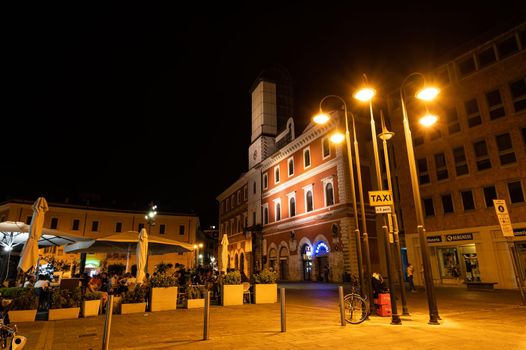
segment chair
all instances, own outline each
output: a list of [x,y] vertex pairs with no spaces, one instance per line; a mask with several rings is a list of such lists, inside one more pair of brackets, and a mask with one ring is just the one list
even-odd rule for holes
[[250,286],[251,288],[251,286],[249,282],[244,282],[242,283],[243,287],[243,302],[245,302],[245,300],[248,300],[248,303],[252,303],[251,294]]

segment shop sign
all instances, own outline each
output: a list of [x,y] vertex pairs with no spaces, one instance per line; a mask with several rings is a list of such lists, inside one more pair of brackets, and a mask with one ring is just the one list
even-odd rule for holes
[[427,236],[427,242],[429,243],[433,243],[442,242],[442,239],[440,235],[436,236]]
[[494,199],[493,201],[498,220],[504,237],[513,237],[514,233],[506,205],[505,200],[500,200]]
[[447,241],[452,242],[450,241],[455,241],[472,240],[473,238],[473,237],[472,233],[465,233],[463,234],[450,234],[445,236]]
[[513,230],[514,236],[526,236],[526,228],[518,228],[520,229],[515,229]]

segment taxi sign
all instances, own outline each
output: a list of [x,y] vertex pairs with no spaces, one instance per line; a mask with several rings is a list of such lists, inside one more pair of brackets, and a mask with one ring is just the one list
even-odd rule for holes
[[494,199],[493,201],[495,210],[497,215],[502,232],[505,237],[513,237],[514,235],[512,226],[511,222],[506,205],[505,200]]
[[371,206],[384,206],[393,205],[392,196],[392,195],[391,191],[385,190],[383,191],[370,191],[368,192],[369,196],[369,201]]

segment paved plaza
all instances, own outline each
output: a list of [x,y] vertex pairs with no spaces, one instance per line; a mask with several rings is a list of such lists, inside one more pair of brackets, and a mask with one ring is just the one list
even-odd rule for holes
[[[526,349],[526,307],[522,306],[519,292],[510,290],[480,291],[468,291],[463,287],[439,287],[435,288],[441,320],[441,325],[429,325],[426,293],[422,291],[407,294],[410,316],[401,316],[402,325],[390,325],[390,317],[373,316],[362,324],[341,326],[339,317],[337,284],[286,283],[281,285],[286,288],[286,332],[281,332],[280,313],[280,304],[231,306],[225,307],[213,305],[210,310],[209,340],[203,341],[203,309],[180,310],[126,315],[114,315],[110,335],[110,349],[294,349],[302,348],[329,349],[476,349]],[[40,321],[18,324],[20,333],[28,338],[27,349],[51,349],[55,350],[84,349],[101,349],[105,316],[59,321]]]

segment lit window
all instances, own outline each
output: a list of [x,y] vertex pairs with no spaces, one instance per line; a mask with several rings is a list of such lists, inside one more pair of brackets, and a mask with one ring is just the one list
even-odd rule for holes
[[288,159],[288,175],[289,177],[294,175],[294,158],[292,157]]
[[280,170],[279,165],[274,168],[275,182],[275,184],[278,184],[280,181]]

